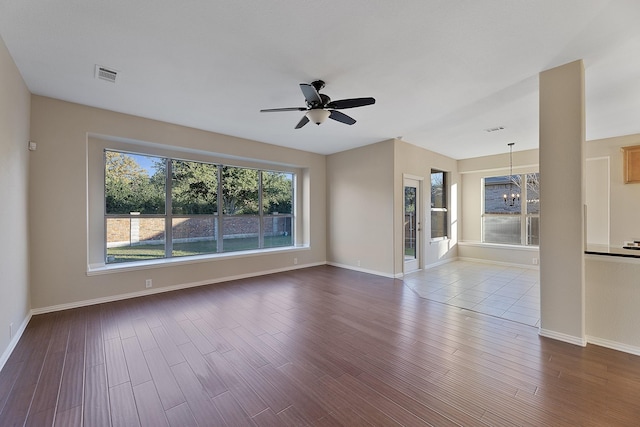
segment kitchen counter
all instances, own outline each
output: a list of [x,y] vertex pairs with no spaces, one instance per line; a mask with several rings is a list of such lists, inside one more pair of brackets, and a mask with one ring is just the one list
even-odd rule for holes
[[635,258],[640,259],[640,247],[636,247],[629,249],[622,247],[616,247],[605,245],[587,245],[585,252],[585,254],[595,255],[599,255],[616,257]]

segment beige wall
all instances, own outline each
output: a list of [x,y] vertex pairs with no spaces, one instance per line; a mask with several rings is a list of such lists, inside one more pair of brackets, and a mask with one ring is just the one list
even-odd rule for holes
[[[509,264],[515,264],[531,266],[535,265],[533,259],[539,259],[539,251],[536,247],[482,244],[482,211],[483,179],[487,177],[509,175],[509,156],[506,143],[504,154],[461,160],[457,163],[461,174],[462,201],[461,206],[461,236],[458,248],[458,254],[460,258],[481,260]],[[538,149],[513,152],[513,172],[517,174],[539,172]]]
[[586,343],[585,339],[584,218],[585,194],[585,120],[584,63],[579,60],[540,73],[540,141],[539,145],[540,169],[540,261],[541,335],[581,344]]
[[[32,96],[31,138],[38,142],[38,151],[32,153],[29,220],[32,244],[30,248],[32,309],[39,309],[113,297],[144,291],[145,279],[153,279],[153,289],[190,284],[198,284],[295,267],[293,258],[297,258],[297,267],[326,262],[325,156],[250,141],[37,96]],[[250,256],[233,255],[195,263],[170,264],[149,268],[87,276],[89,236],[102,233],[88,219],[87,165],[91,148],[89,135],[100,135],[107,139],[132,141],[152,147],[169,146],[202,156],[211,154],[232,159],[256,159],[263,163],[285,164],[306,171],[299,181],[305,196],[299,203],[303,228],[300,241],[309,247]]]
[[[333,264],[357,270],[393,277],[402,277],[404,268],[403,251],[403,202],[404,186],[403,179],[406,175],[423,179],[422,249],[423,253],[422,267],[452,259],[457,256],[456,250],[458,219],[457,207],[459,203],[457,164],[455,160],[399,140],[394,139],[334,154],[327,157],[328,222],[328,261]],[[451,205],[450,214],[452,238],[431,243],[429,214],[430,200],[430,176],[431,168],[449,172]]]
[[[395,263],[396,272],[403,272],[403,203],[404,191],[403,176],[408,175],[424,178],[422,194],[422,225],[422,268],[454,259],[458,256],[457,248],[460,213],[459,209],[461,198],[459,174],[456,160],[418,147],[403,141],[395,140],[395,165],[394,169],[395,217],[400,220],[394,222],[394,232],[396,236]],[[448,239],[431,241],[430,200],[430,174],[432,169],[448,172],[448,206],[449,234]]]
[[0,368],[4,363],[10,349],[15,343],[12,338],[28,317],[30,306],[29,300],[28,215],[29,153],[27,149],[29,138],[30,104],[30,94],[1,38],[0,40],[0,183],[0,234],[2,243],[0,249]]
[[[0,353],[10,347],[9,323],[15,332],[27,317],[30,308],[43,309],[144,291],[144,279],[153,279],[155,289],[184,284],[195,284],[293,267],[293,257],[297,258],[299,266],[330,262],[348,267],[390,276],[402,274],[402,174],[427,177],[431,168],[450,171],[453,184],[458,184],[458,213],[452,213],[453,229],[460,233],[460,240],[479,242],[480,177],[505,173],[508,154],[456,161],[397,140],[391,140],[332,155],[328,157],[259,143],[30,95],[4,45],[0,43],[0,172],[6,185],[0,186],[0,224],[3,240],[13,243],[0,249],[0,270],[3,274],[0,290],[0,332]],[[89,134],[150,144],[162,144],[200,153],[286,164],[304,171],[299,182],[305,197],[300,203],[303,230],[298,240],[310,246],[289,251],[245,257],[222,258],[205,262],[166,266],[88,276],[88,236],[93,232],[87,220],[87,170]],[[590,261],[587,265],[587,335],[603,342],[639,347],[635,318],[637,304],[627,283],[637,278],[637,266],[625,267],[616,287],[612,290],[609,281],[618,268],[602,269]],[[640,209],[640,184],[622,185],[620,146],[640,144],[640,134],[587,143],[587,157],[609,157],[611,161],[611,245],[640,235],[637,213]],[[446,248],[425,246],[425,265],[465,253],[453,238]],[[514,153],[515,171],[536,170],[538,151]],[[28,139],[38,141],[38,151],[30,153],[25,149]]]
[[587,340],[592,343],[640,355],[640,333],[638,329],[640,322],[640,293],[638,289],[640,285],[640,259],[633,259],[593,255],[587,255],[585,261],[586,301],[586,328]]
[[[588,197],[591,188],[587,185],[587,203],[596,205],[598,211],[608,210],[609,217],[604,227],[609,229],[609,245],[621,247],[624,241],[636,237],[640,238],[640,222],[637,215],[640,210],[640,184],[623,184],[623,161],[621,147],[627,146],[640,145],[640,134],[635,134],[598,140],[587,141],[586,146],[587,173],[586,182],[608,183],[608,196],[604,195],[607,190],[599,190],[593,198]],[[461,174],[462,191],[461,222],[461,242],[481,243],[481,206],[482,188],[481,179],[488,176],[494,176],[508,173],[508,154],[461,160],[457,164]],[[538,172],[538,150],[529,150],[513,153],[514,173]],[[590,160],[605,160],[609,165],[609,176],[590,176],[589,164]],[[460,256],[467,256],[467,249],[459,248]],[[604,168],[593,169],[593,173],[601,173]],[[523,258],[523,262],[529,264],[531,260]],[[592,240],[587,232],[587,243]],[[474,253],[482,256],[480,252],[474,250]],[[588,223],[591,215],[587,215]]]
[[327,259],[332,264],[392,277],[396,272],[394,265],[394,175],[393,167],[394,157],[394,141],[390,140],[338,153],[327,156],[328,228],[327,239],[328,244]]
[[[585,315],[587,341],[640,355],[640,335],[637,330],[639,305],[637,288],[640,283],[637,279],[640,275],[640,260],[634,260],[592,255],[585,258]],[[588,211],[593,208],[610,213],[602,226],[609,231],[611,246],[622,246],[623,242],[640,236],[640,223],[638,215],[640,211],[640,184],[623,184],[623,163],[621,147],[625,146],[640,145],[640,134],[587,141],[585,148],[587,164],[586,173],[586,200]],[[490,261],[530,265],[533,257],[540,257],[537,248],[493,246],[481,244],[481,179],[486,176],[500,175],[508,172],[504,165],[508,164],[508,155],[499,155],[458,161],[463,193],[461,241],[458,248],[458,255],[463,258],[473,258]],[[523,172],[538,171],[538,150],[514,153],[514,171]],[[610,168],[588,168],[591,160],[604,161]],[[605,182],[607,188],[597,190],[594,197],[589,197],[591,189],[588,183],[596,183],[600,188]],[[587,222],[596,220],[593,215],[587,214]],[[587,228],[586,242],[594,240],[590,236]],[[608,177],[601,174],[608,169]]]
[[[505,143],[505,154],[487,156],[459,161],[458,165],[461,176],[461,222],[460,241],[465,242],[480,243],[482,239],[482,178],[505,175],[509,175],[509,154]],[[526,150],[513,153],[513,170],[514,174],[539,172],[538,150]],[[528,254],[526,259],[513,258],[517,263],[526,264],[532,263]],[[462,246],[460,256],[466,257],[471,255]]]
[[588,141],[586,145],[587,158],[609,158],[610,173],[609,178],[610,216],[609,229],[610,233],[609,242],[611,246],[622,246],[625,240],[640,239],[640,184],[624,184],[623,177],[623,156],[620,147],[640,145],[640,134],[630,135],[598,140]]
[[[640,334],[637,329],[640,322],[640,295],[638,291],[640,272],[640,259],[624,259],[613,257],[589,255],[585,260],[586,302],[586,331],[587,341],[640,355]],[[640,145],[640,134],[590,141],[586,143],[587,158],[608,159],[609,176],[590,177],[592,181],[609,179],[609,245],[614,246],[622,246],[624,241],[640,238],[640,184],[623,184],[623,160],[621,147],[627,146]]]

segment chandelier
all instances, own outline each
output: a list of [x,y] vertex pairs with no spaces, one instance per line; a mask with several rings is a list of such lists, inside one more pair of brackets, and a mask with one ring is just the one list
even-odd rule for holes
[[513,183],[512,160],[512,155],[513,145],[516,144],[512,142],[508,144],[510,150],[509,154],[510,160],[509,189],[508,193],[503,194],[503,198],[505,205],[513,207],[519,203],[520,199],[520,194],[513,191]]

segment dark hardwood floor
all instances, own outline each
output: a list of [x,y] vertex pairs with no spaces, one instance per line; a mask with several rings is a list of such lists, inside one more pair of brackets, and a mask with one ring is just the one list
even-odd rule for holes
[[422,299],[400,281],[324,266],[41,315],[33,317],[17,347],[0,374],[0,426],[110,426],[299,426],[489,425],[576,426],[640,425],[640,357],[590,345],[583,348],[539,337],[536,328]]

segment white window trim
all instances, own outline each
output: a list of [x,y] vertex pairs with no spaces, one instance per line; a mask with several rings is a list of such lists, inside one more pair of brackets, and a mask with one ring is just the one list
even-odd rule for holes
[[[310,244],[302,240],[305,233],[303,229],[304,220],[301,215],[302,187],[299,182],[303,177],[303,168],[294,166],[237,157],[227,156],[216,153],[157,144],[141,141],[132,141],[100,135],[87,134],[86,147],[86,173],[87,205],[86,209],[87,221],[87,268],[86,272],[87,276],[116,272],[140,270],[175,265],[206,262],[272,254],[278,252],[284,252],[308,249]],[[109,264],[105,264],[104,185],[104,150],[122,151],[178,159],[273,171],[280,171],[295,174],[294,189],[294,233],[294,246],[243,251],[216,253],[186,257],[178,257]]]
[[[447,189],[449,172],[437,169],[432,168],[429,176],[434,173],[443,173],[443,188],[445,188],[446,194],[446,207],[442,208],[436,208],[430,207],[429,215],[431,220],[431,212],[447,212],[446,219],[447,217],[446,226],[446,231],[445,236],[435,237],[430,237],[429,244],[450,240],[451,225],[449,222],[449,218],[448,211],[450,204],[450,192],[448,188]],[[430,192],[431,190],[431,179],[430,182]],[[431,235],[431,229],[430,232]]]
[[[482,178],[481,183],[481,189],[482,193],[481,202],[481,213],[480,217],[481,225],[481,243],[485,245],[515,248],[513,247],[538,248],[540,245],[531,245],[527,244],[528,235],[527,232],[527,218],[538,218],[540,217],[539,213],[527,213],[527,189],[526,185],[522,189],[521,198],[520,200],[521,206],[524,206],[524,213],[521,208],[520,213],[511,215],[520,217],[521,239],[521,244],[485,242],[484,220],[485,216],[497,216],[501,214],[489,214],[485,213],[485,179],[508,175],[490,175]],[[519,175],[525,177],[529,174],[539,174],[539,171],[534,171],[532,172],[524,172],[514,173],[513,175]]]
[[264,249],[201,255],[182,257],[163,258],[125,263],[107,264],[96,264],[87,266],[87,276],[101,275],[126,271],[135,271],[152,269],[160,267],[166,267],[193,264],[223,260],[255,257],[278,253],[299,252],[311,249],[309,245],[302,245],[277,248],[268,248]]

